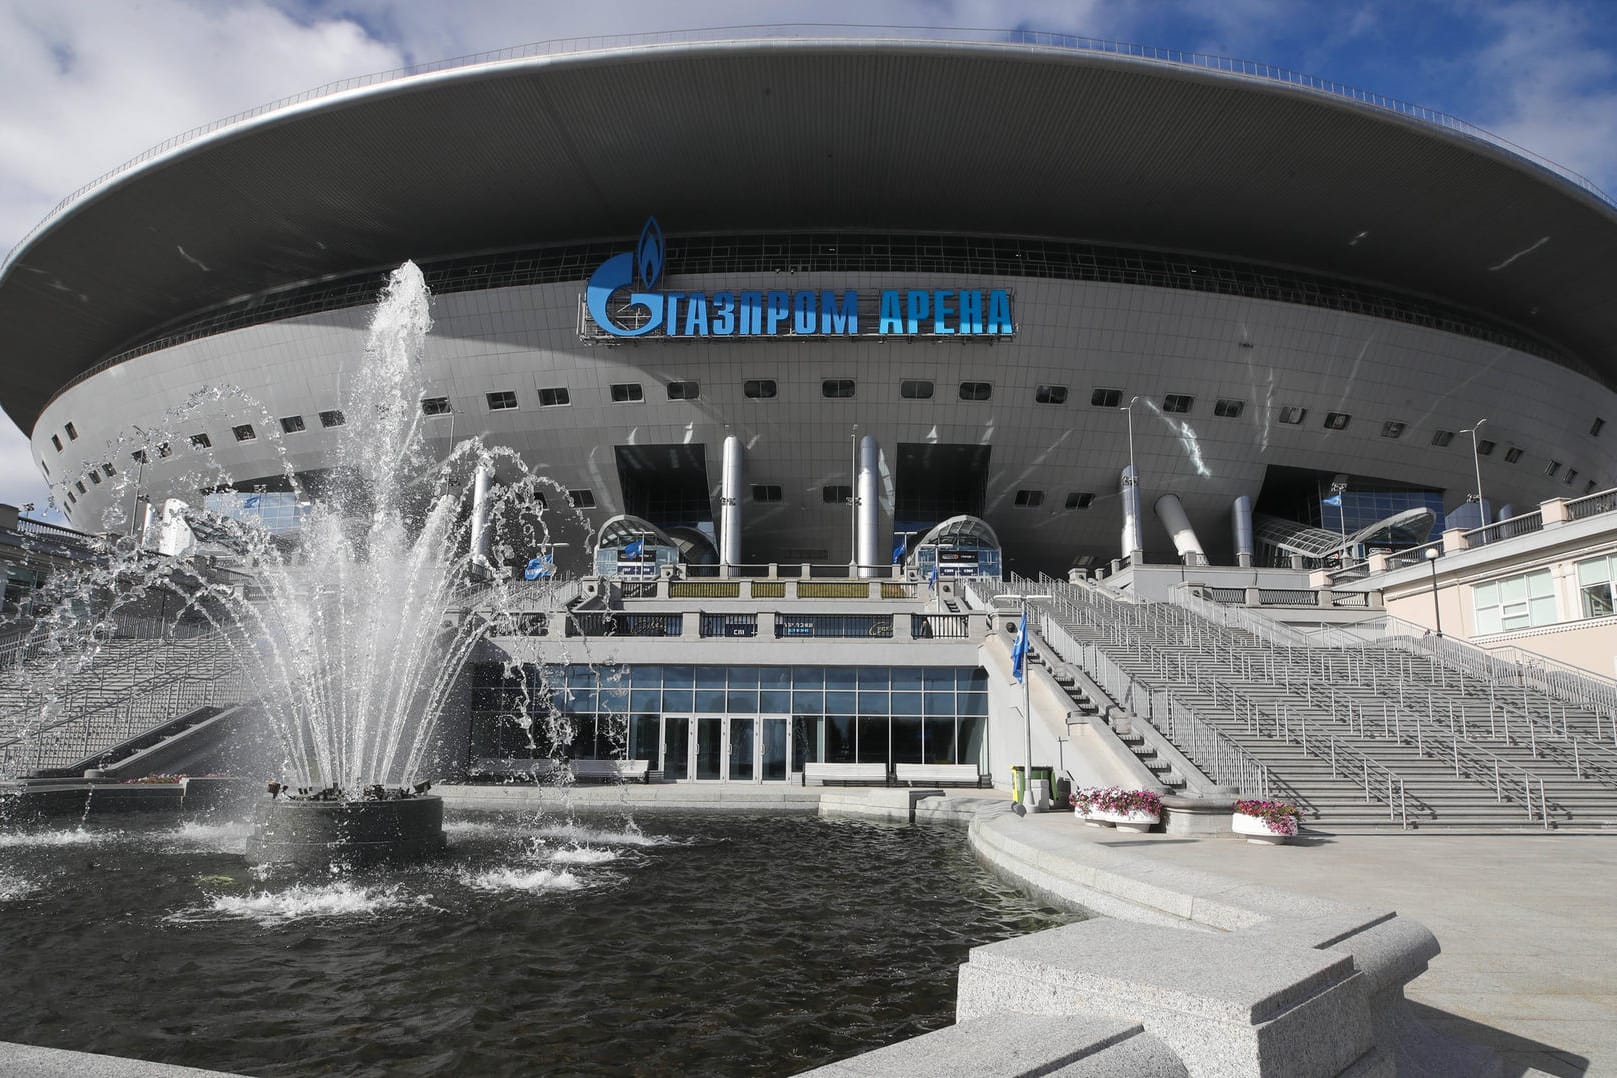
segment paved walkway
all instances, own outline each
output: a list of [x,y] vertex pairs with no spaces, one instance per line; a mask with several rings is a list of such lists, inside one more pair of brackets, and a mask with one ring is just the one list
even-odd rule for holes
[[1082,827],[1069,817],[1046,824],[1072,828],[1074,839],[1133,850],[1155,861],[1353,904],[1386,906],[1429,927],[1444,950],[1405,991],[1426,1021],[1456,1036],[1493,1045],[1513,1064],[1557,1075],[1617,1075],[1617,832],[1570,834],[1446,834],[1429,830],[1410,834],[1305,836],[1304,845],[1276,847],[1248,845],[1233,836],[1195,839],[1164,835],[1124,836]]

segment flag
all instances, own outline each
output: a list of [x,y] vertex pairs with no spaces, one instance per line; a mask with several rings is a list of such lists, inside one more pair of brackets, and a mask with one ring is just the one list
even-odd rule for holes
[[540,555],[531,559],[527,564],[524,570],[524,579],[529,581],[550,577],[554,571],[553,555]]
[[642,554],[644,547],[644,539],[642,537],[635,539],[623,548],[623,556],[630,558],[638,558]]
[[1341,507],[1343,503],[1341,494],[1335,494],[1323,499],[1323,504],[1334,507]]
[[907,551],[907,536],[902,536],[894,547],[892,555],[892,564],[897,565],[901,563]]
[[937,563],[934,560],[928,580],[929,588],[935,590],[937,586],[939,578],[939,571]]
[[1022,682],[1024,662],[1028,649],[1028,635],[1026,614],[1024,610],[1021,620],[1018,633],[1012,647],[1013,679],[1018,683]]

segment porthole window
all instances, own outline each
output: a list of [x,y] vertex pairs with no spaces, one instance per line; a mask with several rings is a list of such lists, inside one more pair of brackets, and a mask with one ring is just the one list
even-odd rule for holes
[[826,398],[841,399],[851,398],[855,396],[855,382],[851,379],[827,379],[822,382],[822,396]]
[[496,391],[487,393],[486,397],[489,410],[515,410],[518,406],[515,391]]
[[1063,385],[1041,385],[1036,386],[1035,402],[1039,404],[1056,405],[1062,405],[1066,403],[1068,398],[1068,387]]
[[986,382],[962,382],[959,387],[958,395],[961,401],[986,401],[991,398],[992,390],[991,384]]
[[744,396],[749,399],[774,399],[777,395],[777,385],[774,379],[752,379],[744,382]]
[[674,381],[667,384],[667,399],[672,400],[698,400],[700,396],[700,384],[695,381]]
[[1096,388],[1092,390],[1091,403],[1093,407],[1114,408],[1119,406],[1121,398],[1121,390],[1108,388]]
[[934,385],[931,381],[912,379],[901,381],[900,389],[901,399],[922,400],[931,399],[934,393]]

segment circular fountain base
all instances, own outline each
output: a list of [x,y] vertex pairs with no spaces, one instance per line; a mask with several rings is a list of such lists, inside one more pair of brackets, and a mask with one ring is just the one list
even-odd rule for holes
[[443,801],[435,795],[389,800],[313,801],[273,799],[260,802],[255,810],[253,830],[246,844],[245,857],[249,864],[279,864],[324,868],[336,861],[354,866],[418,861],[438,857],[447,849],[443,828]]

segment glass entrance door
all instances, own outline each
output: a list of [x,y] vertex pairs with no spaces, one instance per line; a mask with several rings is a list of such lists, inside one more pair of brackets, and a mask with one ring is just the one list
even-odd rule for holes
[[663,721],[662,765],[664,781],[786,782],[790,776],[792,764],[789,716],[664,716]]
[[763,782],[787,781],[790,771],[789,746],[789,719],[785,717],[765,717],[760,719],[762,730],[759,747],[760,761],[760,776]]
[[718,781],[724,778],[724,733],[725,719],[721,717],[704,717],[695,719],[695,743],[694,748],[695,778],[700,781]]
[[732,717],[727,720],[729,726],[728,735],[728,780],[753,782],[756,771],[754,726],[757,721],[752,718]]
[[691,739],[691,720],[686,717],[665,717],[664,724],[662,775],[665,781],[684,781],[690,779]]

